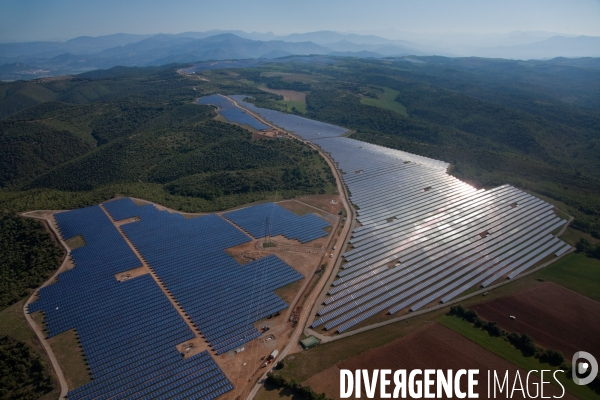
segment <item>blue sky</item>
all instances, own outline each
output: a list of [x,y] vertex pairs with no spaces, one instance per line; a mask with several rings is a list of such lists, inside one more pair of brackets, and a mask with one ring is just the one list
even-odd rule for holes
[[369,1],[347,0],[210,0],[173,0],[169,1],[139,0],[0,0],[0,41],[61,40],[83,35],[96,36],[120,32],[131,33],[174,33],[215,29],[235,29],[282,34],[320,30],[353,31],[369,31],[390,29],[413,32],[507,33],[513,31],[543,31],[600,36],[600,0],[373,0]]

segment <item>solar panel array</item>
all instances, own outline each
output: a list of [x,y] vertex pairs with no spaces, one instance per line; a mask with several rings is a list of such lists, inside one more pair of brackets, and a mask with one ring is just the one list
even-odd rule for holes
[[94,380],[67,393],[70,399],[117,398],[215,398],[234,388],[208,353],[204,352],[184,360],[175,346],[195,336],[153,279],[147,275],[120,282],[115,279],[115,274],[141,266],[140,262],[100,207],[94,206],[54,215],[64,240],[81,234],[87,244],[70,252],[76,267],[58,275],[58,282],[39,289],[39,299],[29,305],[28,312],[44,311],[49,338],[75,328]]
[[[159,211],[152,205],[137,207],[130,198],[103,203],[115,220],[139,216],[140,221],[122,225],[123,231],[218,354],[231,350],[261,335],[252,323],[287,308],[287,304],[274,294],[274,290],[304,277],[274,255],[240,265],[224,250],[251,240],[248,236],[222,218],[214,214],[185,220],[180,214]],[[258,208],[256,218],[262,218]]]
[[270,127],[255,119],[255,118],[239,108],[234,106],[229,100],[222,96],[218,95],[213,95],[207,96],[198,99],[198,104],[211,104],[219,107],[219,114],[226,118],[228,121],[248,125],[258,130],[268,129]]
[[[447,302],[469,289],[479,285],[486,287],[506,277],[511,279],[552,254],[561,255],[571,247],[550,234],[566,222],[555,215],[552,205],[506,184],[491,190],[477,190],[446,173],[448,163],[343,137],[333,131],[316,138],[312,129],[304,130],[297,116],[287,114],[285,123],[296,124],[295,133],[306,139],[312,140],[331,156],[343,174],[343,179],[349,191],[351,202],[358,206],[358,221],[362,225],[354,229],[350,243],[353,247],[343,255],[345,261],[312,327],[322,326],[342,332],[384,310],[391,314],[408,309],[415,311],[437,301]],[[275,122],[274,112],[248,105],[266,119]]]
[[331,226],[326,221],[314,214],[308,214],[299,216],[288,210],[274,203],[265,203],[259,205],[253,206],[230,212],[224,214],[225,217],[252,235],[253,237],[258,238],[265,236],[265,220],[269,221],[270,232],[271,236],[282,235],[289,239],[296,239],[304,243],[329,235],[323,229]]
[[334,137],[342,135],[348,131],[348,129],[323,122],[313,120],[299,116],[285,113],[277,111],[260,108],[250,103],[242,101],[249,96],[239,95],[233,95],[228,97],[230,97],[238,102],[244,107],[252,111],[257,113],[270,122],[290,132],[295,133],[308,140],[317,139],[327,137]]

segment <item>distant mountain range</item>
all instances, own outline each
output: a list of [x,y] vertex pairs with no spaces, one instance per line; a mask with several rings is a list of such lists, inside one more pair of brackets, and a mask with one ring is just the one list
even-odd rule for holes
[[600,57],[600,37],[580,36],[552,36],[542,33],[518,32],[503,36],[469,41],[463,38],[463,44],[451,45],[445,42],[443,36],[424,35],[421,42],[417,34],[410,36],[412,40],[388,39],[380,36],[324,31],[277,36],[272,33],[248,33],[241,31],[208,31],[152,35],[120,34],[96,37],[79,37],[63,42],[0,43],[0,80],[32,79],[40,77],[73,74],[116,66],[156,66],[174,63],[187,63],[196,61],[250,59],[264,58],[269,59],[294,55],[319,55],[370,58],[396,57],[409,55],[474,56],[494,58],[539,59],[559,57]]

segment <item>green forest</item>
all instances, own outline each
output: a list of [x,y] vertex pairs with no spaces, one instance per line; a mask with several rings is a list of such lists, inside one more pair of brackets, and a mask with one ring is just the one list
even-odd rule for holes
[[[216,114],[212,107],[194,104],[201,93],[193,90],[197,82],[177,74],[174,67],[160,68],[117,68],[107,71],[97,71],[73,77],[24,82],[0,83],[0,278],[0,311],[29,295],[57,270],[64,254],[40,222],[19,216],[18,212],[42,209],[72,209],[94,204],[121,195],[143,198],[177,209],[193,212],[223,210],[251,202],[336,191],[335,180],[328,166],[316,151],[296,140],[253,140],[251,131],[238,126],[215,120]],[[35,399],[53,390],[55,385],[43,360],[31,345],[17,335],[0,338],[0,397],[4,399]],[[237,92],[240,84],[222,79],[221,85]]]
[[[298,79],[309,88],[297,89],[306,93],[307,117],[343,126],[353,130],[353,138],[450,162],[451,174],[478,187],[492,187],[507,183],[563,203],[566,212],[575,217],[572,227],[600,239],[600,114],[600,59],[557,59],[545,61],[518,61],[494,59],[430,57],[408,57],[380,60],[339,59],[334,65],[318,63],[263,66],[284,75],[289,84]],[[281,77],[266,78],[255,70],[236,70],[240,77],[259,84],[282,81]],[[263,94],[251,100],[260,106],[276,109],[276,96]],[[391,107],[384,96],[392,91],[398,93],[395,100],[399,107]]]
[[61,247],[57,245],[43,226],[41,222],[6,213],[0,213],[0,310],[15,303],[24,297],[31,294],[37,287],[53,274],[60,264],[64,253]]
[[[41,222],[8,213],[0,212],[0,312],[30,294],[56,271],[60,265],[64,252],[54,241]],[[0,336],[0,399],[36,399],[52,390],[55,385],[43,360],[21,336]],[[19,332],[18,327],[13,332]]]
[[2,336],[0,340],[0,398],[8,400],[34,400],[39,398],[53,389],[53,383],[46,366],[43,360],[34,352],[30,346],[7,336]]
[[[300,194],[329,193],[335,191],[335,180],[325,162],[312,150],[300,142],[289,140],[252,140],[252,132],[236,125],[215,121],[216,113],[212,107],[199,105],[193,102],[204,92],[195,90],[198,82],[176,73],[176,67],[157,68],[116,68],[88,73],[72,78],[0,84],[0,128],[0,208],[13,211],[74,208],[92,204],[120,195],[140,197],[185,211],[215,211],[269,198],[276,194],[282,197],[293,197]],[[249,92],[244,84],[230,80],[226,73],[215,88],[208,87],[204,94],[218,89]]]
[[[251,130],[216,119],[214,108],[195,104],[196,98],[209,94],[247,94],[258,106],[281,110],[281,96],[261,91],[260,87],[297,91],[306,94],[306,117],[348,127],[353,138],[450,162],[451,174],[478,187],[492,187],[507,183],[550,199],[575,218],[572,227],[600,239],[600,59],[558,59],[543,61],[517,61],[470,58],[412,57],[381,59],[332,58],[324,63],[322,57],[307,58],[302,62],[272,62],[257,67],[199,71],[187,76],[177,72],[183,65],[140,68],[119,67],[75,76],[0,83],[0,271],[1,275],[0,310],[26,297],[58,268],[63,252],[39,222],[18,216],[19,212],[43,209],[70,209],[95,204],[117,196],[134,196],[187,212],[224,210],[247,203],[310,194],[336,192],[335,179],[320,154],[298,141],[286,139],[254,139]],[[1,398],[36,398],[53,388],[41,358],[19,338],[0,337],[0,369],[20,372],[0,382]],[[599,257],[599,244],[581,239],[577,249],[588,256]]]

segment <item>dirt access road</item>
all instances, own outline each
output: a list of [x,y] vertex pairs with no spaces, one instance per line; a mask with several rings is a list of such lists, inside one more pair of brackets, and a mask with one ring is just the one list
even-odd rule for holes
[[[345,187],[342,183],[342,179],[341,175],[330,158],[317,146],[310,142],[290,132],[285,131],[291,136],[306,144],[318,152],[327,162],[336,178],[337,187],[342,203],[348,214],[346,223],[342,226],[342,230],[339,236],[340,240],[336,248],[333,252],[333,256],[336,261],[328,265],[322,279],[318,283],[306,300],[307,307],[304,307],[299,317],[298,327],[291,336],[289,342],[284,348],[277,358],[274,363],[286,357],[289,353],[294,352],[297,348],[300,337],[308,327],[311,322],[311,316],[314,315],[314,308],[318,306],[317,301],[326,285],[329,285],[341,263],[341,253],[349,239],[355,223],[355,212],[349,201],[349,197]],[[281,129],[250,110],[241,106],[234,100],[228,97],[224,96],[228,99],[236,106],[266,125],[279,129]],[[249,393],[248,399],[253,399],[260,388],[262,386],[260,382],[266,377],[267,370],[258,382]]]
[[[23,314],[29,325],[40,341],[50,360],[59,382],[61,391],[58,399],[66,398],[68,391],[68,385],[63,372],[58,361],[49,344],[44,333],[38,325],[27,312],[28,305],[36,299],[38,290],[35,290],[33,294],[27,300],[23,307]],[[62,239],[62,238],[53,222],[53,212],[48,215],[35,215],[40,211],[33,211],[20,214],[23,216],[44,221],[56,239],[65,250],[65,256],[61,265],[49,279],[40,286],[40,288],[44,287],[55,281],[57,275],[70,267],[71,262],[69,256],[71,250],[67,244]]]

